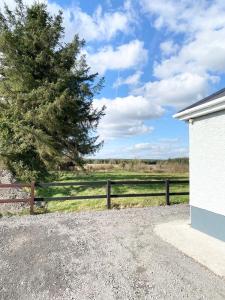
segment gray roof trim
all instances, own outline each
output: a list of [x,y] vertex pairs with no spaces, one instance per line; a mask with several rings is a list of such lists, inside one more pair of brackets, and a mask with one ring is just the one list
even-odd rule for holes
[[191,108],[185,110],[174,115],[173,117],[182,120],[186,121],[191,119],[198,118],[198,117],[206,115],[220,111],[225,111],[225,96],[220,96],[222,97],[218,97],[211,101],[205,102],[201,104]]
[[210,95],[195,103],[185,108],[178,112],[179,113],[184,111],[198,106],[209,102],[219,98],[225,96],[225,88],[222,89],[216,92],[211,95]]

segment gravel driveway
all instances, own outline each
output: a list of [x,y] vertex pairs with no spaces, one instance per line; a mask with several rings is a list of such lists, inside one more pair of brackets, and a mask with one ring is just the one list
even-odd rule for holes
[[73,299],[101,299],[105,300],[120,299],[225,299],[225,281],[163,241],[153,233],[154,224],[188,217],[188,206],[184,205],[179,206],[130,209],[95,212],[60,214],[49,214],[38,216],[14,217],[0,219],[0,299],[6,300]]

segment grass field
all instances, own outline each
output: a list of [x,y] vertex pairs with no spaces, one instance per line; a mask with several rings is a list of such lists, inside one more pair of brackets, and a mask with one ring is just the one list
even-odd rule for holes
[[[138,172],[117,171],[109,172],[104,172],[101,171],[97,172],[93,172],[89,174],[84,174],[78,175],[73,172],[59,172],[55,181],[61,182],[82,181],[100,181],[109,179],[112,180],[144,180],[169,179],[188,179],[188,174],[164,174],[158,173],[158,174]],[[100,199],[98,200],[78,200],[52,201],[48,202],[45,207],[41,209],[36,210],[40,212],[71,211],[92,210],[90,209],[99,210],[106,209],[106,199]],[[67,186],[69,187],[52,187],[43,189],[39,188],[37,192],[37,196],[44,197],[54,197],[78,195],[90,195],[105,194],[105,187],[87,187],[77,186],[73,187]],[[160,205],[165,205],[165,197],[164,197],[120,198],[112,199],[112,208],[117,209],[129,207],[140,207]],[[160,184],[158,185],[136,185],[112,186],[112,193],[142,193],[161,192],[165,192],[165,186]],[[188,202],[188,196],[171,196],[171,204],[185,203]],[[171,186],[171,191],[177,192],[180,191],[188,191],[188,187],[186,183],[181,185],[175,185]]]

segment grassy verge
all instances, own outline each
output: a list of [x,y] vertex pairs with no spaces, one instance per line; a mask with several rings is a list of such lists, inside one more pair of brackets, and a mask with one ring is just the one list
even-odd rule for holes
[[[98,181],[110,179],[113,180],[141,180],[172,179],[186,179],[188,178],[187,174],[164,174],[156,173],[158,174],[121,171],[115,171],[113,172],[94,172],[90,174],[82,174],[78,175],[73,172],[68,172],[58,173],[56,181],[63,182],[78,181]],[[70,211],[99,210],[106,209],[106,199],[100,199],[98,200],[77,200],[55,201],[51,201],[46,204],[44,208],[36,210],[39,212],[43,212]],[[73,187],[69,186],[67,187],[52,187],[43,189],[39,188],[37,191],[37,195],[41,197],[54,197],[80,195],[90,195],[105,194],[105,187],[85,187],[79,186]],[[134,198],[120,198],[112,199],[112,208],[117,209],[132,207],[141,207],[161,205],[165,205],[165,197],[148,197],[138,198],[132,197]],[[121,186],[113,186],[112,193],[140,193],[163,192],[165,191],[164,185],[131,185],[133,186],[126,185]],[[188,202],[188,196],[171,196],[171,204],[186,203]],[[175,192],[188,190],[187,184],[182,185],[172,185],[170,190]]]

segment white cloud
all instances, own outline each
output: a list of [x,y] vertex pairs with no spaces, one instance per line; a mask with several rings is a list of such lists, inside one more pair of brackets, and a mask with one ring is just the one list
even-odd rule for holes
[[154,129],[150,126],[147,126],[143,121],[159,117],[163,114],[164,111],[159,105],[152,103],[141,96],[128,96],[123,98],[117,98],[113,100],[105,98],[99,99],[94,100],[94,107],[99,108],[105,105],[106,107],[105,115],[100,122],[98,130],[101,138],[104,139],[109,139],[119,137],[126,137],[148,133]]
[[[154,1],[141,0],[142,4],[146,11],[148,12],[156,18],[157,28],[164,28],[164,27],[174,33],[181,32],[183,33],[185,38],[183,44],[183,46],[177,55],[175,55],[168,59],[162,61],[155,66],[154,75],[159,78],[165,78],[183,72],[204,73],[208,71],[222,71],[225,67],[225,47],[223,42],[225,38],[225,20],[224,16],[225,12],[225,2],[218,0],[210,2],[206,0],[200,1],[184,0],[186,1],[168,0],[152,0]],[[171,41],[162,43],[161,48],[162,52],[166,48],[171,49],[174,44],[172,40]]]
[[133,24],[132,17],[128,11],[124,10],[113,12],[109,11],[104,13],[100,4],[92,15],[90,15],[82,10],[79,6],[75,5],[71,5],[67,7],[62,7],[55,2],[48,2],[48,9],[52,14],[56,14],[60,9],[63,13],[65,32],[65,40],[69,41],[78,33],[80,37],[85,39],[87,42],[96,40],[103,41],[108,41],[115,37],[118,33],[129,34],[131,27],[132,22]]
[[188,147],[182,145],[180,141],[177,139],[172,139],[174,140],[163,142],[163,141],[139,143],[135,144],[124,149],[124,152],[131,156],[129,157],[131,158],[145,158],[160,159],[167,158],[184,157],[188,156]]
[[111,46],[107,46],[102,48],[97,52],[92,54],[90,53],[86,53],[87,57],[88,64],[91,66],[93,71],[99,72],[99,74],[104,74],[108,70],[120,70],[140,68],[140,66],[144,64],[147,60],[147,51],[144,47],[144,43],[138,40],[134,40],[130,42],[117,47],[115,49]]
[[[225,2],[220,0],[210,1],[204,0],[200,1],[186,0],[182,1],[174,0],[141,0],[142,7],[154,20],[154,26],[158,29],[165,29],[169,32],[182,34],[183,45],[177,47],[175,42],[172,40],[161,43],[160,48],[164,55],[160,61],[155,62],[153,73],[157,80],[154,82],[149,82],[143,87],[144,95],[154,99],[158,99],[159,103],[171,105],[177,107],[185,106],[197,100],[201,97],[207,94],[212,83],[219,81],[220,75],[224,73],[225,67],[225,46],[223,41],[225,40]],[[158,92],[158,97],[154,94]]]
[[105,121],[101,125],[100,123],[99,129],[100,139],[107,140],[113,139],[116,138],[124,138],[131,137],[139,135],[141,135],[152,132],[154,128],[150,126],[146,126],[143,122],[144,121],[139,121],[134,119],[134,120],[125,121],[118,123],[109,123]]
[[204,32],[198,33],[195,37],[195,39],[184,45],[178,54],[155,65],[154,71],[154,75],[159,78],[163,78],[175,75],[181,72],[193,72],[199,74],[203,74],[207,72],[219,72],[225,70],[225,28],[216,31]]
[[142,87],[136,90],[135,93],[141,95],[150,101],[159,105],[167,105],[172,106],[177,108],[181,108],[192,101],[200,99],[204,96],[208,89],[208,79],[207,77],[192,73],[181,73],[172,77],[164,79],[158,81],[148,82]]
[[160,48],[163,54],[167,56],[171,56],[169,55],[176,53],[179,48],[178,44],[175,43],[171,40],[167,40],[169,41],[165,41],[160,44]]
[[143,7],[145,11],[149,13],[150,15],[155,17],[154,24],[154,26],[158,29],[162,28],[164,26],[168,26],[168,29],[169,27],[171,31],[185,31],[186,27],[186,16],[185,19],[183,15],[186,10],[185,7],[185,1],[167,0],[151,0],[153,1],[145,0],[141,0],[142,7]]
[[119,11],[113,12],[103,12],[101,5],[96,10],[93,15],[89,15],[81,10],[81,9],[77,7],[69,12],[73,15],[70,16],[70,22],[73,28],[79,33],[81,37],[88,41],[93,40],[105,40],[107,41],[111,39],[116,36],[116,34],[120,32],[124,33],[128,33],[130,29],[130,25],[131,21],[128,13]]
[[[131,30],[132,24],[135,20],[132,13],[130,9],[123,7],[114,12],[108,11],[103,12],[101,5],[98,6],[92,15],[89,14],[81,10],[81,8],[77,5],[72,4],[68,6],[64,7],[53,1],[51,2],[47,0],[40,0],[39,3],[43,3],[47,4],[49,12],[53,14],[57,14],[60,9],[63,13],[65,30],[65,40],[69,41],[73,38],[76,33],[78,33],[80,37],[85,39],[87,41],[99,40],[104,41],[108,41],[115,37],[119,33],[128,34]],[[15,0],[7,0],[6,2],[10,9],[15,9]],[[26,5],[32,5],[36,0],[23,0]],[[3,9],[4,7],[4,1],[0,1],[0,8]]]
[[200,1],[186,0],[181,1],[175,0],[141,0],[141,4],[145,11],[155,18],[154,26],[158,29],[164,27],[173,32],[183,33],[188,34],[195,34],[196,32],[208,30],[217,30],[225,25],[224,13],[225,9],[225,2],[220,0],[211,1],[205,0]]
[[119,77],[114,84],[114,87],[118,87],[122,85],[128,85],[135,86],[139,84],[140,83],[140,79],[143,73],[144,72],[138,71],[133,74],[125,78]]
[[126,158],[135,159],[133,158],[142,159],[144,158],[149,159],[163,159],[181,157],[188,157],[188,145],[183,144],[179,139],[175,138],[173,139],[165,139],[165,141],[158,140],[151,142],[147,142],[132,144],[128,146],[115,146],[110,143],[106,143],[105,147],[97,154],[97,157],[102,158]]

